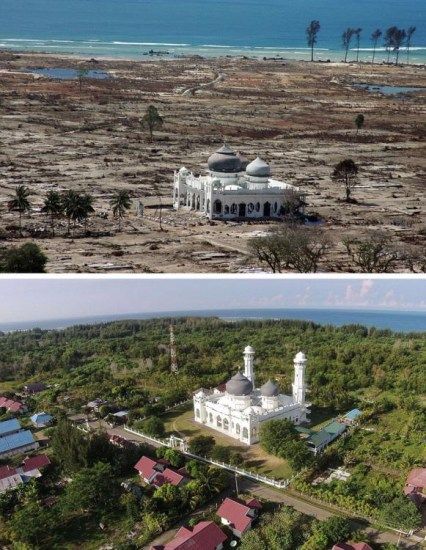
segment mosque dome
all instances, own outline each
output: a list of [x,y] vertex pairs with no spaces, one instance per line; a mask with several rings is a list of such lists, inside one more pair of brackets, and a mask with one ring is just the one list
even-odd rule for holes
[[245,376],[240,372],[236,373],[226,384],[226,390],[228,394],[236,396],[243,396],[251,394],[253,390],[253,385],[251,381]]
[[265,384],[261,386],[260,391],[262,396],[267,397],[272,397],[277,396],[279,395],[279,391],[278,387],[273,381],[269,379]]
[[300,351],[300,352],[297,353],[295,357],[295,361],[300,362],[304,362],[306,361],[306,357],[304,353]]
[[245,347],[244,352],[245,353],[255,353],[255,352],[254,348],[248,345],[248,346]]
[[234,151],[227,145],[223,145],[223,146],[210,156],[208,160],[208,166],[209,170],[213,172],[226,173],[238,173],[242,171],[242,164],[240,159]]
[[246,174],[253,177],[269,177],[271,174],[271,170],[269,165],[258,156],[254,161],[247,165],[246,170]]

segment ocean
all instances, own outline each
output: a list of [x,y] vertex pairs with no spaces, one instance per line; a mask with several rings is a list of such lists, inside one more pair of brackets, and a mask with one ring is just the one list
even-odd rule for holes
[[357,324],[380,329],[389,329],[396,332],[426,332],[426,312],[390,311],[327,309],[241,309],[239,310],[223,310],[177,311],[154,313],[135,313],[63,319],[54,319],[46,321],[37,321],[0,323],[0,331],[5,332],[20,330],[29,330],[33,328],[52,329],[60,329],[79,324],[91,324],[130,319],[172,318],[193,316],[194,317],[219,317],[228,321],[233,321],[245,319],[287,319],[311,321],[323,325],[330,325],[339,326],[351,324]]
[[[309,59],[310,54],[305,37],[305,28],[311,20],[318,19],[321,25],[316,52],[316,59],[342,60],[341,34],[347,27],[362,28],[360,60],[370,60],[372,55],[371,33],[377,28],[384,30],[393,25],[406,29],[412,25],[416,26],[410,58],[413,63],[426,63],[426,2],[422,0],[0,0],[0,48],[4,49],[73,54],[94,57],[141,59],[150,50],[168,52],[169,57],[192,54],[198,54],[208,57],[231,55],[244,55],[250,57],[281,57],[297,59]],[[377,62],[385,58],[384,47],[379,43]],[[353,59],[356,52],[352,51],[348,59]],[[403,51],[401,61],[406,59]]]

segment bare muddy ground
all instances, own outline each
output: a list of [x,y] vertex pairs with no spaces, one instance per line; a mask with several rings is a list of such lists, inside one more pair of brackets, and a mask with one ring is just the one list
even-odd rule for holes
[[[207,157],[225,141],[251,159],[258,154],[271,163],[274,176],[301,187],[307,193],[308,213],[317,214],[333,244],[320,270],[325,271],[354,271],[342,247],[342,238],[381,229],[395,245],[422,252],[425,246],[426,229],[421,220],[425,202],[425,91],[398,98],[351,88],[352,83],[426,86],[426,71],[420,67],[404,67],[228,59],[205,60],[197,58],[135,62],[111,60],[83,63],[87,67],[111,72],[110,80],[84,80],[81,92],[77,81],[59,81],[20,72],[25,67],[78,67],[82,60],[49,55],[27,54],[17,55],[4,52],[0,56],[0,245],[17,245],[33,238],[49,256],[48,272],[249,272],[260,268],[247,254],[247,238],[276,226],[275,222],[241,223],[210,222],[194,213],[170,211],[173,171],[183,165],[198,173],[205,171]],[[88,235],[78,226],[72,239],[65,236],[66,221],[59,222],[57,238],[50,238],[48,220],[39,212],[46,192],[51,189],[62,190],[71,188],[94,194],[96,213],[90,218]],[[329,178],[334,164],[350,156],[360,165],[360,184],[354,193],[357,204],[343,203],[343,190]],[[18,215],[7,211],[7,201],[18,183],[31,188],[32,214],[24,217],[24,237],[16,230]],[[108,205],[113,190],[128,189],[135,203],[120,232]],[[156,105],[166,124],[151,143],[139,123],[148,104]],[[365,114],[365,127],[356,135],[354,119],[359,112]],[[136,204],[139,200],[146,206],[144,219],[137,216]],[[162,230],[159,224],[160,202],[162,206]]]

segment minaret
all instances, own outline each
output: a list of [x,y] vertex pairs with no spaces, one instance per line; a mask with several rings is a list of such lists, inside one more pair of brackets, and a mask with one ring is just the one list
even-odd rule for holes
[[296,403],[304,405],[305,401],[306,386],[305,383],[305,371],[307,360],[305,355],[302,351],[296,354],[294,361],[294,381],[292,386],[293,390],[293,398]]
[[255,350],[251,346],[247,346],[244,351],[244,374],[252,383],[254,390],[255,386],[254,367],[254,360]]
[[171,367],[171,372],[173,373],[177,373],[178,371],[177,356],[176,349],[174,332],[172,323],[171,325],[170,323],[170,345]]

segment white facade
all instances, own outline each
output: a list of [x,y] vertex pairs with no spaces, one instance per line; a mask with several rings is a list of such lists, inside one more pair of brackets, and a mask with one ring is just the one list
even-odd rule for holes
[[210,219],[221,219],[225,220],[239,218],[248,219],[271,218],[278,218],[285,217],[290,195],[300,194],[299,188],[272,178],[270,166],[259,157],[249,164],[226,145],[209,157],[207,174],[202,176],[196,176],[184,167],[174,173],[173,198],[173,205],[175,209],[185,208],[203,213]]
[[294,360],[294,369],[293,396],[280,394],[277,385],[270,380],[260,388],[255,387],[254,369],[253,367],[255,351],[248,345],[244,351],[244,374],[239,372],[228,381],[224,392],[216,389],[212,391],[200,390],[193,396],[194,412],[194,419],[198,422],[238,440],[243,443],[249,445],[259,441],[259,431],[261,423],[273,419],[289,419],[297,425],[306,422],[310,404],[305,401],[306,386],[305,379],[306,356],[299,351]]

